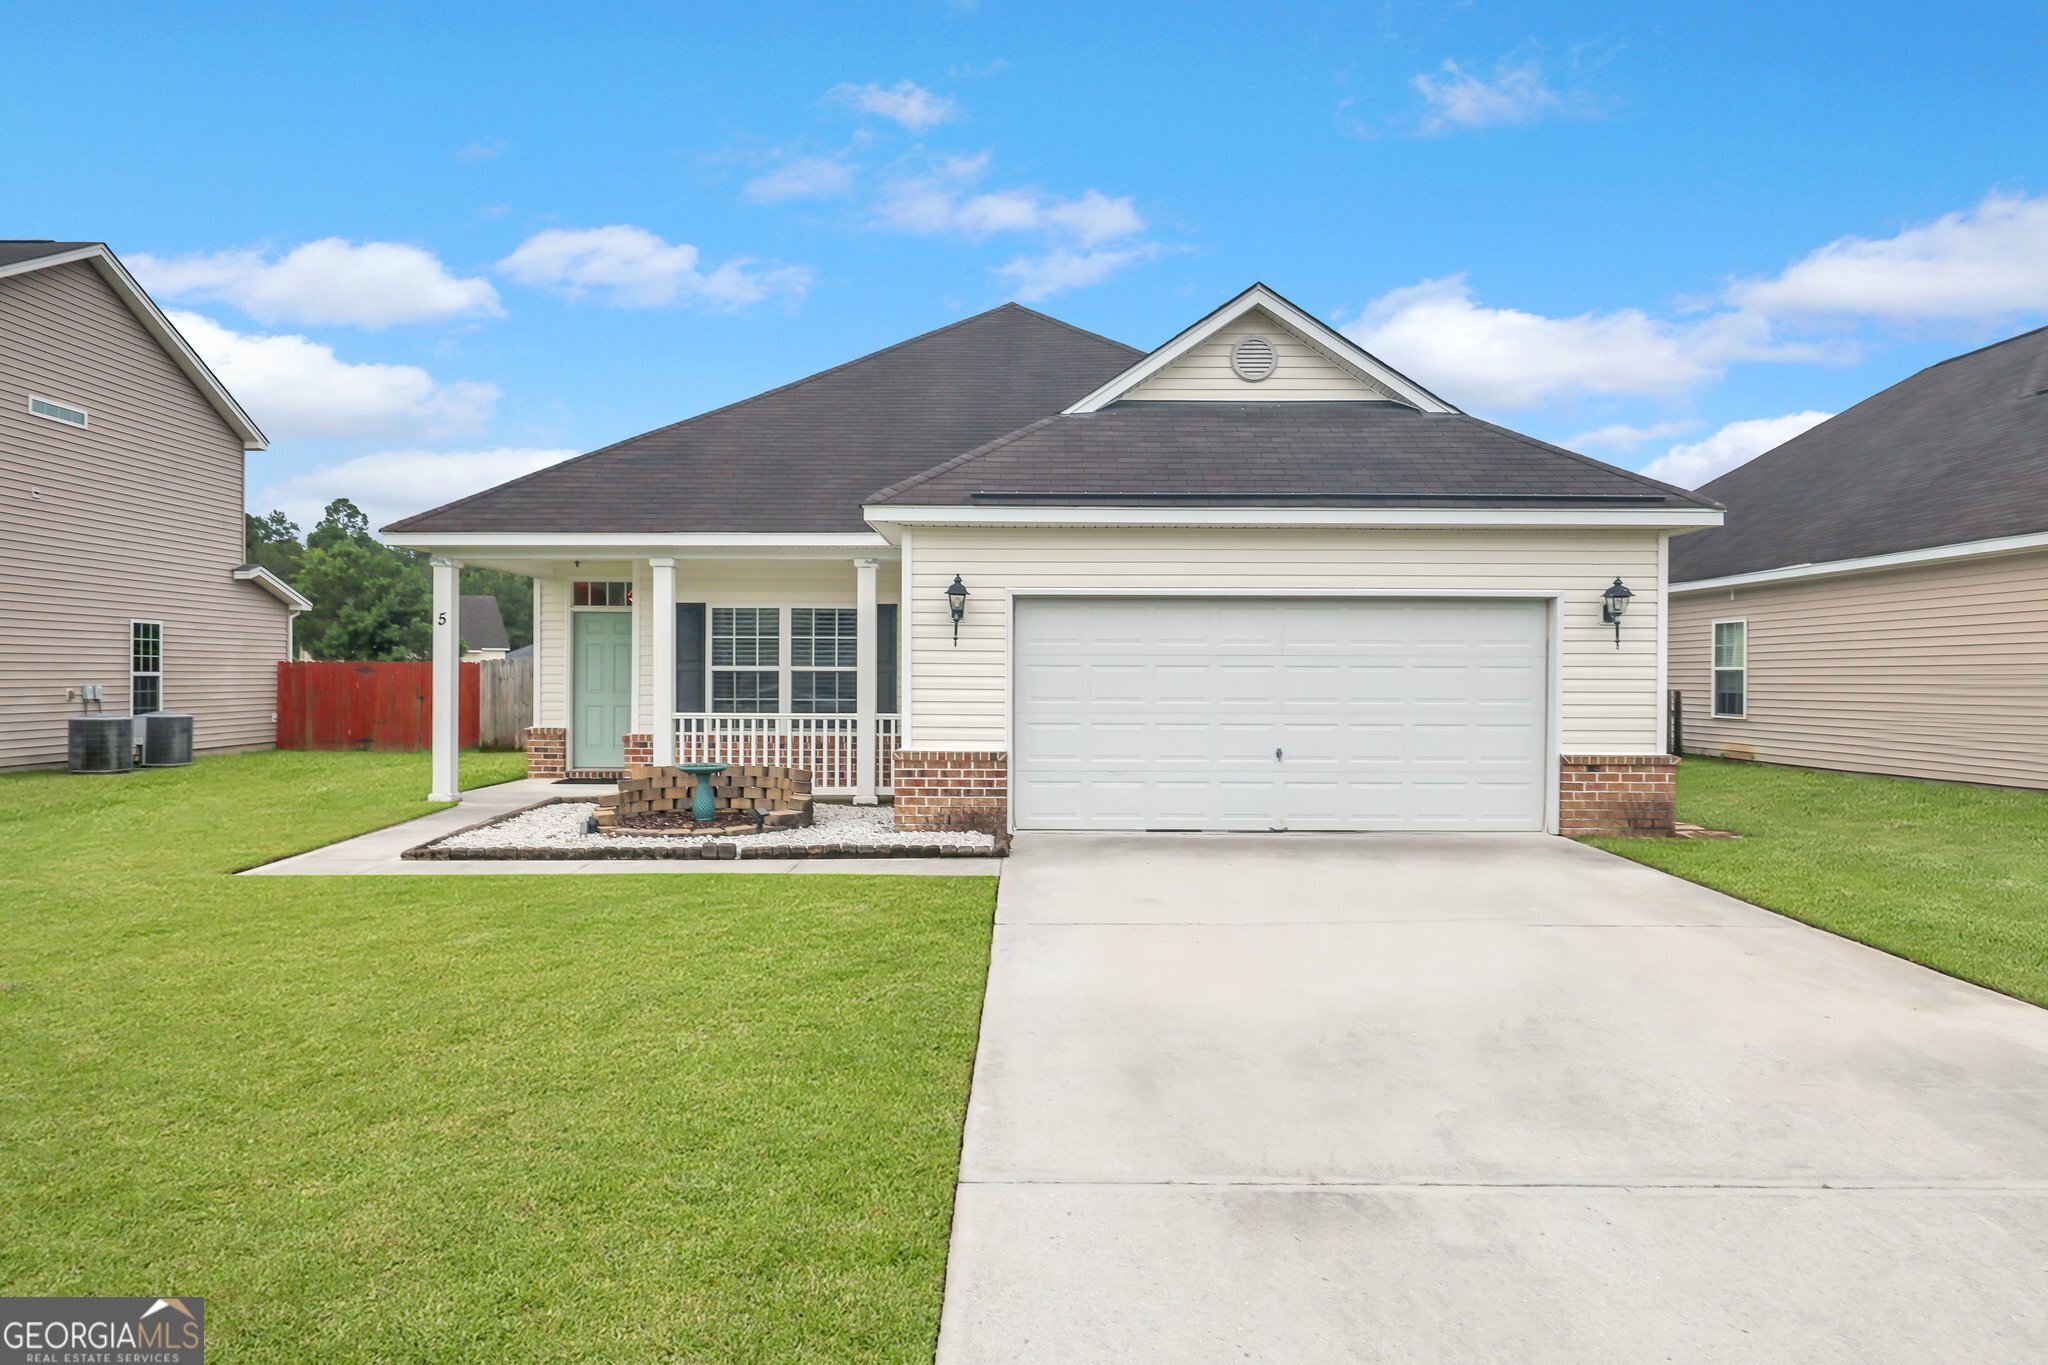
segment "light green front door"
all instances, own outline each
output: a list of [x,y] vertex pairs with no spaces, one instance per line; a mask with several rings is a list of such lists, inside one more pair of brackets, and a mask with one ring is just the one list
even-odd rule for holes
[[573,718],[571,767],[583,769],[618,769],[624,765],[623,737],[630,729],[632,664],[631,613],[621,611],[580,611],[573,613]]

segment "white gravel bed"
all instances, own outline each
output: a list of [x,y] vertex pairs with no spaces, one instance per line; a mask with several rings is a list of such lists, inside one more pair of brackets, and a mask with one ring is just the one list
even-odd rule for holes
[[899,833],[894,830],[892,808],[820,802],[814,806],[814,823],[809,827],[765,831],[759,834],[653,835],[585,833],[586,824],[596,808],[595,803],[565,802],[535,807],[503,821],[436,841],[431,847],[454,850],[635,848],[657,850],[730,842],[750,849],[827,843],[876,849],[909,846],[930,846],[987,851],[994,845],[988,834],[968,832]]

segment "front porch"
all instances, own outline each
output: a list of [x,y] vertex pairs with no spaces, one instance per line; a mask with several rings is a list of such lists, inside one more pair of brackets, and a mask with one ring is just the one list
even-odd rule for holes
[[435,762],[432,800],[457,799],[442,774],[453,761],[452,725],[444,737],[442,675],[452,684],[460,632],[458,579],[462,562],[526,573],[534,580],[535,705],[526,741],[529,778],[609,778],[635,766],[694,763],[805,768],[815,792],[868,804],[893,795],[902,728],[898,705],[900,576],[897,561],[880,553],[821,552],[816,553],[657,555],[626,559],[498,553],[434,557]]

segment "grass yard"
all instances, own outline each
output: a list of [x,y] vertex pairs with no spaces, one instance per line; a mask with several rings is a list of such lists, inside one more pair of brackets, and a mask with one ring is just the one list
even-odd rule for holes
[[[420,813],[425,757],[270,752],[121,777],[0,775],[0,1293],[203,1295],[211,1360],[928,1361],[935,1337],[960,1133],[987,958],[994,885],[990,879],[733,876],[246,878],[229,872]],[[518,776],[518,755],[468,755],[467,784]]]
[[1715,841],[1589,840],[1597,846],[1957,977],[2048,1007],[2048,794],[1791,769],[1688,756],[1678,771],[1678,814],[1683,821],[1744,834],[1744,839]]

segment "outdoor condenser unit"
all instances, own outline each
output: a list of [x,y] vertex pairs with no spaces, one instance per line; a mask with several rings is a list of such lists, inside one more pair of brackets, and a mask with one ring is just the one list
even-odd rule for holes
[[129,716],[84,715],[69,718],[69,770],[74,773],[114,773],[131,771],[134,765],[134,722]]
[[156,712],[138,718],[142,728],[140,740],[142,766],[149,767],[182,766],[191,764],[193,751],[193,717],[188,714]]

